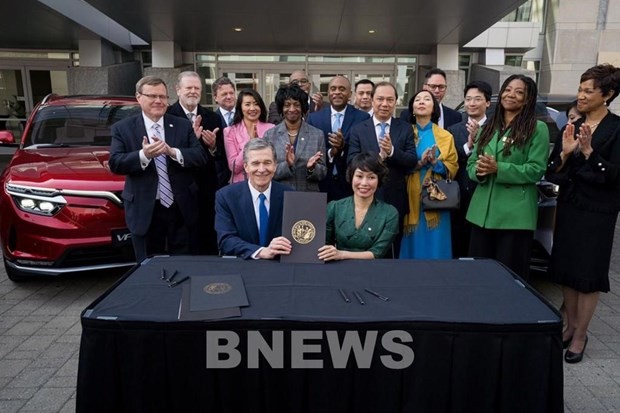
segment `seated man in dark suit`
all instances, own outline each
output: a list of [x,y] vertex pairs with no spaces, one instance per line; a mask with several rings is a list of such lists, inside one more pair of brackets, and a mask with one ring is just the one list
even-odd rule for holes
[[220,126],[220,119],[214,112],[200,105],[202,86],[202,81],[197,72],[186,71],[179,74],[176,89],[178,101],[167,108],[167,113],[192,121],[195,133],[209,157],[209,161],[205,166],[195,170],[195,180],[198,186],[198,201],[200,206],[199,221],[199,231],[200,235],[197,248],[198,254],[218,255],[218,250],[216,233],[214,229],[214,217],[215,193],[219,188],[216,164],[218,160],[226,161],[223,137],[223,130]]
[[286,238],[281,236],[284,192],[293,189],[272,180],[277,166],[275,150],[272,144],[262,139],[252,139],[244,146],[244,168],[247,175],[247,181],[239,182],[220,189],[216,194],[216,212],[215,225],[221,254],[239,256],[245,259],[274,259],[281,255],[289,255],[293,244]]
[[[462,121],[462,115],[457,111],[448,107],[441,103],[447,91],[447,77],[445,72],[438,68],[434,68],[425,73],[425,80],[424,89],[430,91],[436,99],[439,104],[440,112],[440,116],[437,124],[441,127],[446,129],[450,126]],[[410,123],[412,122],[411,114],[408,109],[407,109],[400,113],[400,119]]]
[[123,197],[127,226],[131,232],[136,258],[139,263],[149,255],[166,253],[175,254],[195,253],[197,233],[196,226],[198,215],[197,193],[198,189],[194,179],[194,169],[206,164],[207,156],[196,137],[190,122],[175,116],[166,114],[168,97],[166,85],[162,79],[148,75],[136,83],[136,97],[142,109],[141,113],[113,124],[109,164],[112,173],[126,175]]
[[402,222],[409,210],[406,175],[413,171],[417,163],[417,158],[412,125],[392,117],[398,97],[395,86],[388,82],[378,82],[375,87],[373,94],[373,117],[357,124],[351,129],[349,138],[348,163],[359,153],[368,151],[378,153],[388,169],[388,173],[385,184],[377,192],[377,197],[396,208],[399,214],[400,232],[395,241],[395,251],[400,251],[400,241],[402,237]]

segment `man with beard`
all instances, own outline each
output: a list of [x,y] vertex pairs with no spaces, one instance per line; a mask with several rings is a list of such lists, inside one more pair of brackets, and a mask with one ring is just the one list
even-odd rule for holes
[[188,119],[192,124],[197,139],[199,139],[203,147],[208,154],[209,160],[205,166],[195,170],[195,179],[198,186],[199,231],[200,235],[196,251],[201,254],[218,255],[216,233],[214,227],[214,212],[215,193],[219,187],[215,161],[226,160],[224,147],[222,130],[218,116],[212,111],[199,105],[201,99],[202,83],[200,76],[196,72],[186,71],[179,74],[176,89],[178,100],[175,104],[168,107],[167,113]]

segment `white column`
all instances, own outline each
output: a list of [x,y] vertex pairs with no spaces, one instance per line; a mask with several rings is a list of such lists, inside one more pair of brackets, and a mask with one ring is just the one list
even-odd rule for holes
[[182,50],[177,43],[170,41],[152,41],[152,66],[160,68],[173,68],[182,65]]
[[458,70],[459,54],[459,44],[439,44],[436,46],[437,58],[437,67],[445,71],[454,71]]
[[114,52],[110,43],[101,39],[80,39],[78,44],[80,59],[79,59],[81,67],[101,67],[113,64],[115,63]]
[[503,48],[486,48],[484,54],[484,64],[488,66],[503,66],[505,63],[505,52]]

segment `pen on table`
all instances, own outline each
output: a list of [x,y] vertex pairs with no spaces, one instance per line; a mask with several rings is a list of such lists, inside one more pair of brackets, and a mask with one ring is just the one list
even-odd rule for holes
[[365,305],[365,301],[363,300],[361,296],[357,291],[353,291],[354,294],[361,305]]
[[182,283],[190,278],[190,276],[187,276],[177,281],[173,282],[168,285],[170,287],[174,287]]
[[178,273],[178,270],[175,269],[173,273],[167,280],[168,282],[172,282],[172,281]]
[[166,272],[165,268],[161,268],[161,279],[164,280],[166,279]]
[[366,288],[364,288],[365,291],[374,296],[386,302],[390,300],[390,298],[382,295],[370,289]]
[[343,289],[338,289],[339,293],[346,303],[350,303],[351,302],[350,300]]

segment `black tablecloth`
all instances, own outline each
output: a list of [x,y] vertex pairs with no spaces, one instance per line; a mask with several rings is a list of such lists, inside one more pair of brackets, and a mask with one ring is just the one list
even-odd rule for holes
[[[157,257],[134,269],[84,311],[77,394],[77,412],[185,412],[200,411],[229,412],[529,412],[563,412],[561,321],[557,312],[501,265],[491,260],[437,261],[381,260],[298,265],[266,261],[248,261],[211,257]],[[176,280],[185,276],[242,274],[250,306],[242,308],[242,317],[213,321],[178,321],[181,287],[169,288],[160,278],[160,269],[179,270]],[[258,331],[266,338],[274,331],[285,331],[286,354],[284,368],[272,368],[262,359],[259,369],[248,368],[246,356],[239,367],[228,369],[206,369],[206,335],[206,331],[235,331],[241,339],[239,349],[243,353],[248,331]],[[377,331],[379,336],[394,330],[406,331],[413,339],[414,362],[407,369],[393,370],[382,365],[381,356],[390,354],[378,342],[369,368],[360,368],[352,357],[345,368],[333,368],[325,331],[336,331],[341,340],[347,331],[358,331],[363,340],[366,333]],[[305,358],[324,360],[322,369],[290,369],[290,334],[302,330],[318,331],[323,337],[310,343],[320,345],[320,352]],[[366,287],[391,298],[387,303],[363,291]],[[353,301],[347,305],[337,291],[344,288]],[[360,291],[366,303],[361,306],[350,292]]]

